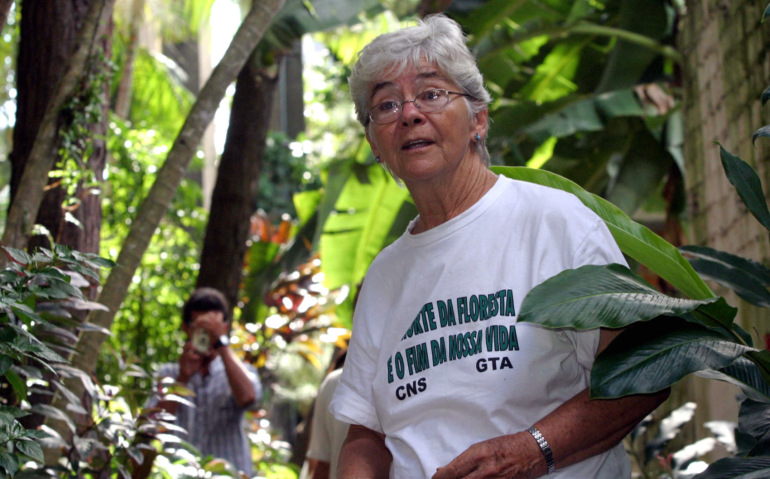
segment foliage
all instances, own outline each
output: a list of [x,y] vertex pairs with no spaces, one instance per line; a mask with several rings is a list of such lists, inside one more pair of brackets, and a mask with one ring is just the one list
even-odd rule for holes
[[[464,27],[493,100],[490,109],[491,126],[488,143],[495,164],[538,166],[570,179],[585,190],[605,196],[631,216],[650,196],[660,191],[662,181],[669,181],[675,194],[668,198],[667,210],[674,215],[683,207],[681,176],[675,172],[683,167],[681,121],[670,84],[678,54],[672,49],[676,3],[662,0],[643,4],[634,0],[609,0],[601,2],[554,0],[543,2],[497,0],[480,4],[470,0],[452,2],[446,12]],[[324,199],[319,208],[317,237],[329,287],[358,284],[374,254],[400,234],[415,212],[405,191],[397,189],[373,162],[361,127],[353,121],[345,81],[357,52],[377,34],[401,27],[403,23],[389,13],[364,17],[359,25],[315,35],[327,46],[330,55],[317,55],[327,63],[312,67],[331,72],[325,87],[315,87],[313,69],[307,79],[306,90],[326,105],[315,103],[308,123],[311,139],[324,146],[331,143],[339,161],[329,163]],[[336,131],[323,126],[322,135],[313,135],[313,118],[334,119],[342,134],[332,143]],[[689,274],[690,265],[681,258],[667,265],[672,275]],[[706,295],[711,294],[697,276],[692,286]],[[378,231],[367,227],[377,223]]]
[[[183,180],[170,208],[156,231],[121,308],[117,313],[111,336],[102,351],[102,357],[98,364],[98,375],[109,382],[123,381],[129,390],[148,390],[149,382],[141,377],[127,377],[120,374],[123,364],[134,364],[146,370],[151,369],[151,362],[165,362],[174,360],[182,341],[178,318],[181,307],[195,284],[195,274],[206,216],[201,206],[202,196],[199,184],[189,178]],[[158,130],[139,128],[112,116],[108,144],[112,159],[108,166],[108,172],[103,203],[102,255],[115,259],[136,214],[137,198],[144,197],[154,181],[155,174],[172,142]],[[133,408],[143,403],[145,393],[129,400]]]
[[11,396],[3,397],[5,405],[0,408],[0,467],[5,475],[14,477],[26,460],[42,462],[43,456],[40,440],[49,439],[49,434],[33,428],[25,428],[17,419],[28,415],[32,412],[60,417],[67,417],[62,411],[47,409],[44,404],[34,404],[31,408],[28,396],[40,389],[35,385],[48,383],[66,393],[66,389],[58,378],[76,373],[91,381],[83,372],[68,370],[66,356],[70,354],[73,335],[68,330],[76,325],[81,331],[88,332],[90,325],[79,320],[76,313],[104,307],[85,299],[82,289],[99,285],[98,269],[115,265],[95,255],[72,251],[60,245],[55,245],[52,250],[41,248],[33,254],[10,248],[2,248],[10,261],[8,267],[1,271],[0,304],[0,367],[5,383],[11,386]]
[[[747,398],[767,406],[770,401],[770,354],[765,350],[754,347],[751,336],[733,321],[737,311],[722,298],[703,296],[689,286],[697,276],[694,270],[665,278],[681,291],[690,290],[694,299],[674,298],[658,292],[624,265],[586,266],[558,274],[531,290],[521,305],[520,320],[552,327],[575,327],[579,329],[602,327],[627,329],[597,357],[591,376],[591,396],[604,398],[659,391],[692,373],[729,382],[739,387]],[[767,302],[770,270],[760,264],[710,249],[684,247],[682,254],[697,253],[693,266],[728,286],[740,285],[739,291],[750,289],[763,299],[758,306]],[[622,250],[633,257],[631,245],[639,245],[649,254],[637,260],[659,275],[666,264],[680,264],[679,253],[674,250],[658,250],[652,245],[666,243],[644,230],[630,231],[634,241],[629,241],[629,232],[612,227],[628,220],[621,212],[596,207],[602,203],[585,201],[586,194],[578,194],[579,198],[605,220]],[[763,198],[757,191],[746,191],[746,185],[757,185],[756,172],[738,158],[722,150],[722,160],[733,184],[742,190],[742,197]],[[759,440],[765,434],[762,429],[745,438],[758,447],[750,455],[764,455],[770,452]],[[530,181],[537,181],[544,176],[519,175],[515,169],[503,169],[504,173]],[[750,210],[763,211],[766,207],[764,201],[749,206]],[[730,172],[740,171],[743,179],[750,176],[752,181],[741,181]],[[742,294],[743,299],[752,299],[748,294]],[[554,185],[562,182],[542,181]],[[660,255],[668,256],[665,262]]]
[[267,139],[263,162],[262,171],[260,175],[257,199],[257,206],[266,213],[272,221],[276,221],[286,214],[293,218],[297,217],[293,199],[296,193],[320,189],[321,185],[318,171],[308,160],[306,156],[297,147],[298,143],[291,143],[286,134],[281,132],[270,132]]
[[692,420],[696,409],[696,403],[688,402],[672,411],[663,419],[656,419],[653,414],[646,417],[624,440],[627,452],[636,465],[641,477],[652,479],[691,479],[706,469],[709,464],[699,459],[707,454],[719,448],[729,453],[733,454],[738,450],[734,430],[737,424],[727,421],[709,421],[703,425],[713,434],[692,444],[684,444],[679,435],[685,424]]
[[[597,358],[591,373],[591,397],[613,397],[659,391],[693,373],[709,378],[725,381],[738,386],[745,397],[742,401],[737,434],[742,441],[736,457],[716,462],[697,478],[738,477],[739,473],[752,474],[745,477],[759,477],[768,474],[767,414],[770,409],[770,352],[760,347],[754,347],[752,337],[734,321],[737,311],[721,297],[701,298],[689,293],[693,299],[674,298],[657,292],[627,268],[620,265],[586,266],[558,274],[532,290],[522,302],[520,320],[538,323],[550,327],[572,326],[581,329],[600,327],[627,327]],[[759,263],[705,247],[682,247],[682,254],[692,258],[692,266],[704,276],[736,290],[743,299],[761,307],[770,305],[770,269]],[[728,178],[751,213],[764,225],[768,210],[760,179],[752,167],[720,146],[721,160]],[[686,291],[687,274],[666,279],[681,291]],[[611,225],[614,215],[601,210],[594,203],[585,202]],[[611,231],[625,253],[627,243],[611,226]],[[649,258],[652,262],[644,264],[654,271],[663,262],[658,258]],[[669,250],[666,255],[678,261],[679,254]]]
[[[86,372],[70,367],[65,357],[72,353],[73,335],[66,330],[74,325],[86,333],[94,327],[78,319],[77,313],[104,307],[85,299],[82,289],[99,286],[99,269],[115,267],[113,262],[94,255],[73,251],[55,244],[52,250],[42,249],[31,255],[20,250],[3,248],[12,262],[1,272],[0,305],[0,369],[13,395],[5,398],[6,404],[0,407],[0,474],[4,477],[80,477],[97,476],[107,472],[130,478],[134,467],[155,454],[156,446],[163,459],[156,459],[156,470],[164,477],[175,477],[184,472],[195,474],[200,470],[221,475],[238,476],[225,462],[201,454],[178,437],[179,430],[168,415],[151,408],[146,410],[131,407],[124,390],[118,387],[98,383]],[[21,421],[33,413],[65,422],[73,437],[67,441],[49,428],[26,427]],[[68,398],[67,408],[77,413],[76,423],[66,413],[30,397],[55,388]],[[77,398],[60,380],[66,377],[76,377],[85,384],[86,399]],[[57,465],[43,466],[43,447],[62,449],[62,457]],[[182,387],[171,385],[164,392],[182,401],[189,392]],[[126,375],[150,377],[142,368],[128,365],[119,373]]]
[[675,20],[678,14],[675,3],[664,0],[642,3],[635,0],[518,2],[496,0],[477,7],[470,2],[454,2],[449,10],[468,32],[480,68],[494,99],[490,107],[491,126],[488,140],[494,164],[543,168],[569,178],[591,193],[600,194],[631,215],[654,193],[673,170],[683,168],[681,122],[671,86],[677,54],[669,45],[674,44]]
[[60,185],[67,193],[66,200],[69,204],[64,207],[75,208],[80,201],[75,195],[78,187],[86,189],[96,188],[101,178],[96,178],[95,172],[86,164],[94,151],[94,138],[93,126],[101,123],[105,113],[104,90],[114,71],[114,65],[104,54],[103,50],[98,50],[88,59],[83,77],[78,89],[63,106],[62,115],[66,120],[66,124],[59,129],[59,159],[55,169],[49,173],[49,178],[59,178]]

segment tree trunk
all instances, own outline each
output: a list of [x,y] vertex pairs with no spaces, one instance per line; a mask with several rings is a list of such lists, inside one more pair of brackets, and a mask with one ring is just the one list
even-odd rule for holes
[[259,177],[262,165],[277,77],[271,76],[258,68],[253,57],[244,67],[238,77],[231,112],[225,147],[220,160],[200,262],[201,266],[197,280],[197,287],[206,286],[216,288],[226,295],[231,309],[237,304],[239,287],[242,277],[242,265],[247,246],[251,215],[255,212]]
[[10,9],[13,3],[13,0],[0,0],[0,32],[4,28],[7,23],[7,21]]
[[[760,137],[752,147],[751,135],[757,129],[769,123],[768,106],[762,107],[760,95],[768,85],[770,25],[759,23],[767,2],[758,0],[740,0],[729,2],[718,0],[695,1],[689,0],[678,41],[685,60],[683,67],[684,94],[686,181],[691,222],[690,243],[708,246],[767,264],[770,259],[770,244],[767,231],[751,216],[728,181],[721,165],[718,142],[753,166],[762,178],[766,196],[770,186],[770,143]],[[699,439],[711,434],[701,428],[704,422],[712,420],[736,420],[738,404],[735,400],[737,389],[719,381],[708,381],[693,377],[687,380],[687,400],[693,400],[699,405],[693,423],[698,429],[694,434]],[[766,311],[743,302],[731,291],[712,283],[712,290],[740,309],[738,322],[759,340],[758,348],[763,348],[769,328]]]
[[[45,88],[41,93],[29,92],[32,96],[21,101],[26,104],[19,108],[33,118],[22,117],[17,119],[18,135],[14,134],[15,143],[13,156],[12,199],[2,240],[5,245],[21,249],[27,246],[31,230],[41,206],[48,175],[57,157],[59,114],[62,107],[77,89],[80,76],[85,70],[86,61],[97,43],[101,41],[101,34],[111,17],[114,0],[104,0],[91,2],[74,41],[74,47],[69,56],[49,59],[50,63],[66,64],[65,69],[52,78],[59,78],[54,89],[46,93]],[[29,12],[40,12],[53,21],[52,27],[64,23],[47,8],[35,9],[43,3],[29,2],[25,6]],[[38,107],[35,102],[42,101],[37,95],[44,96],[51,99]],[[29,55],[20,45],[20,62]],[[52,7],[63,3],[52,0],[44,5]],[[28,152],[21,151],[22,145],[28,145]],[[4,266],[6,259],[2,257],[0,266]],[[25,89],[20,84],[19,95]],[[34,118],[40,112],[44,112],[40,118]],[[37,27],[36,32],[45,31]],[[45,65],[36,65],[41,69]],[[34,104],[27,106],[28,101]]]
[[[117,267],[110,272],[98,300],[109,309],[88,316],[90,322],[106,330],[110,329],[116,312],[120,306],[136,270],[156,228],[168,208],[182,178],[194,154],[206,127],[211,121],[228,85],[236,78],[272,20],[283,4],[285,0],[268,0],[253,3],[252,8],[237,31],[229,48],[202,89],[147,196],[142,202],[117,259]],[[105,335],[97,331],[79,335],[76,355],[70,358],[72,366],[86,372],[94,371]],[[67,440],[72,436],[63,421],[49,421],[49,425]],[[65,381],[67,387],[79,397],[83,396],[84,386],[79,379]],[[59,450],[46,450],[46,464],[52,464],[61,455]],[[57,393],[53,405],[61,410],[66,410],[67,398]]]
[[145,0],[133,0],[131,11],[128,41],[126,48],[126,56],[121,73],[119,83],[116,92],[114,106],[114,111],[117,116],[123,119],[129,119],[131,94],[133,82],[134,70],[134,65],[138,46],[139,30],[144,21],[144,12]]

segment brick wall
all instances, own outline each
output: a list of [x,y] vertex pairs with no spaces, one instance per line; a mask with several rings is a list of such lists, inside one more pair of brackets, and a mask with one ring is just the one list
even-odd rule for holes
[[[759,173],[767,194],[770,189],[770,138],[758,139],[754,148],[750,137],[756,129],[770,123],[770,102],[763,108],[759,96],[770,84],[770,59],[767,54],[770,43],[770,19],[764,24],[759,23],[768,0],[687,0],[685,13],[680,24],[679,49],[684,54],[682,69],[684,98],[686,177],[690,218],[688,243],[706,245],[770,265],[770,243],[768,232],[748,212],[723,172],[716,141],[752,165]],[[717,382],[692,379],[684,384],[685,391],[676,391],[681,400],[686,397],[699,403],[696,421],[698,438],[707,435],[701,428],[703,422],[713,419],[737,419],[737,404],[734,398],[737,390]],[[767,310],[748,306],[727,290],[712,284],[712,289],[732,305],[740,308],[740,323],[761,339],[769,330],[770,316]]]

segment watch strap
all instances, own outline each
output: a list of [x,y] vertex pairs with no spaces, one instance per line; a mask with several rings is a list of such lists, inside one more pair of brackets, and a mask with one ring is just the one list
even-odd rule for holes
[[531,434],[536,441],[542,452],[546,462],[547,468],[547,474],[551,474],[556,469],[552,451],[550,445],[538,429],[533,426],[527,429],[527,432]]
[[214,348],[217,349],[223,346],[228,346],[230,343],[230,339],[228,335],[221,335],[216,341],[214,344]]

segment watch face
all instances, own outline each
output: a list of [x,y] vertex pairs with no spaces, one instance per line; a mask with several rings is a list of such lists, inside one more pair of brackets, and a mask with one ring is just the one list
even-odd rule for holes
[[216,345],[216,347],[227,346],[229,346],[230,342],[230,338],[226,335],[223,335],[218,338]]

